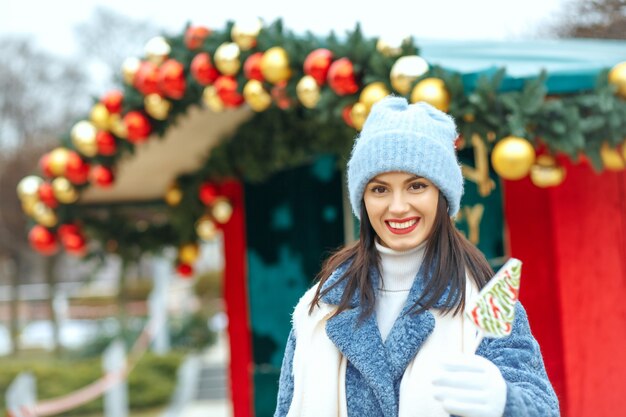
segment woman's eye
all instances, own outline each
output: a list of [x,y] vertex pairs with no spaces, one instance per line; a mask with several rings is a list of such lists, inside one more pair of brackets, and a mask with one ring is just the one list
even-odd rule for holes
[[385,188],[381,186],[373,186],[371,189],[372,192],[377,193],[383,193],[385,190]]
[[427,187],[427,184],[421,182],[418,182],[411,184],[410,188],[413,190],[421,190]]

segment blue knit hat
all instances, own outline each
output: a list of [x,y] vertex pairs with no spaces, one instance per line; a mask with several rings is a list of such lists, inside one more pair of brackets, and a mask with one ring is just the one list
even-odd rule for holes
[[455,141],[457,137],[456,126],[452,117],[423,102],[409,105],[405,98],[389,96],[376,103],[373,107],[355,144],[348,165],[348,186],[353,213],[360,219],[361,206],[364,191],[367,184],[372,178],[384,172],[403,171],[427,178],[437,186],[448,202],[448,214],[454,217],[460,208],[460,202],[463,191],[463,179],[460,166],[455,153]]

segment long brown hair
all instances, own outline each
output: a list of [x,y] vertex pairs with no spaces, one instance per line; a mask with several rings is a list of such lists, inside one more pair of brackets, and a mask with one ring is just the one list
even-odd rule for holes
[[[482,253],[457,230],[452,220],[448,215],[448,205],[444,196],[440,192],[434,223],[426,247],[422,268],[433,273],[425,274],[425,290],[410,311],[416,314],[432,308],[450,287],[442,309],[444,314],[451,312],[455,315],[462,311],[465,305],[466,271],[479,289],[483,287],[494,273],[492,269]],[[372,268],[379,268],[380,257],[375,247],[376,234],[370,222],[363,201],[361,207],[360,237],[358,241],[339,250],[327,259],[316,278],[320,282],[309,309],[310,314],[320,301],[332,288],[345,282],[345,288],[334,316],[348,308],[357,288],[360,295],[361,318],[366,317],[373,312],[375,301],[375,289],[372,285],[369,275]],[[334,271],[345,262],[351,262],[340,278],[332,285],[322,291],[322,286]]]

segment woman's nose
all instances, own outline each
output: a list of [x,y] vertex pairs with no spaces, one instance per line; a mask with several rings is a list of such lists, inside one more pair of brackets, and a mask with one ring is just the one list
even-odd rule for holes
[[409,205],[405,195],[401,192],[393,192],[391,198],[389,208],[389,212],[396,214],[407,213]]

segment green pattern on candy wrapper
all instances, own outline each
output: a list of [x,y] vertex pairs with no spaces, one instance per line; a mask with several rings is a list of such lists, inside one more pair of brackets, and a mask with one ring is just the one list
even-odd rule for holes
[[518,299],[521,275],[521,262],[516,259],[510,259],[498,272],[494,277],[481,291],[473,306],[466,314],[473,321],[475,325],[481,329],[485,336],[494,337],[504,337],[511,333],[514,316],[514,307]]

